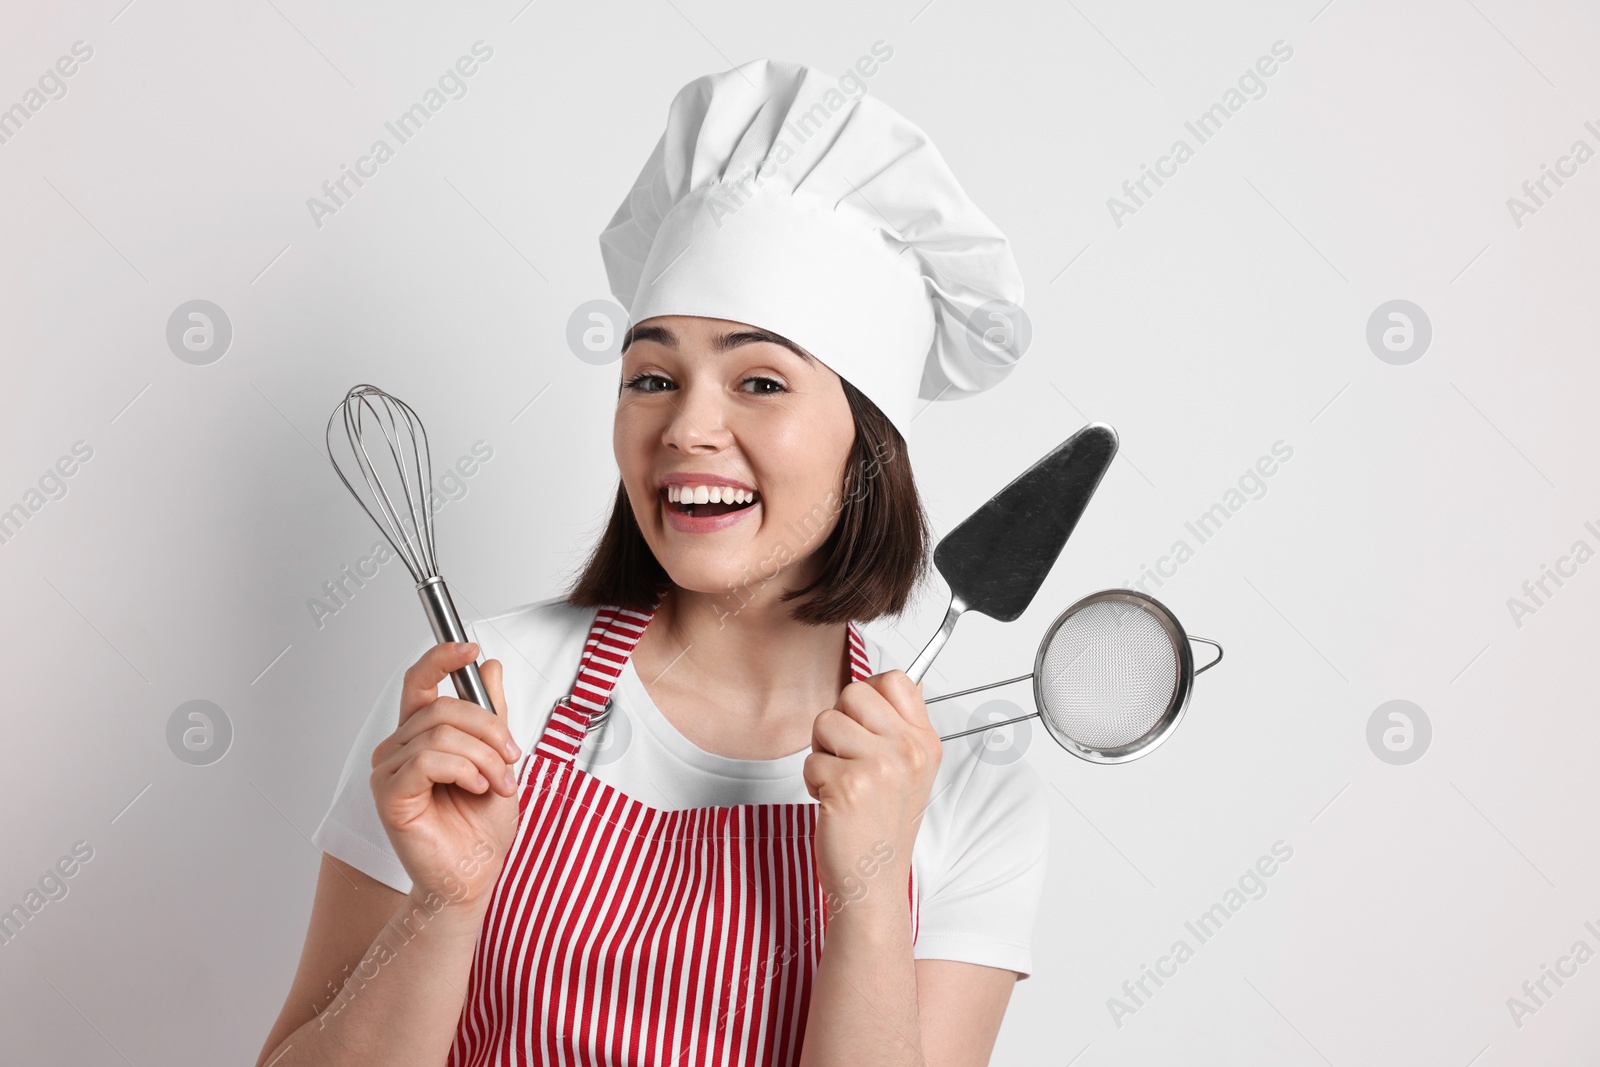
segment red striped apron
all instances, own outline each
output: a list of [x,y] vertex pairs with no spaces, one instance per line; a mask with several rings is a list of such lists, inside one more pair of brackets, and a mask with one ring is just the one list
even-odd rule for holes
[[[819,806],[811,801],[666,810],[651,808],[574,765],[591,717],[607,707],[615,680],[654,612],[607,607],[596,611],[571,693],[557,702],[520,779],[518,828],[490,901],[474,954],[465,1002],[447,1064],[451,1067],[561,1064],[579,1067],[733,1067],[797,1064],[828,914],[814,864],[813,841]],[[870,674],[864,642],[852,622],[847,626],[852,679]],[[914,873],[907,888],[914,943],[918,932],[918,902]]]

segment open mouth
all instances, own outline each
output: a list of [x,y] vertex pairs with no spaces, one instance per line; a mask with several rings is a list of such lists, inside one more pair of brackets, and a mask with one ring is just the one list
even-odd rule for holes
[[674,501],[669,498],[669,490],[664,488],[659,492],[665,507],[684,516],[706,518],[720,516],[747,509],[760,499],[758,494],[752,495],[750,499],[740,502],[713,502],[697,503],[682,501]]

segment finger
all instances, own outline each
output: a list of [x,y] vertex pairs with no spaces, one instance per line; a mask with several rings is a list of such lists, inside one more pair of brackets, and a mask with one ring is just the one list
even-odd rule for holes
[[829,790],[833,782],[837,781],[846,769],[846,761],[840,758],[824,752],[814,750],[803,762],[803,778],[809,794],[815,799],[820,801],[822,792]]
[[420,749],[433,749],[469,758],[488,781],[495,792],[506,793],[507,797],[518,789],[514,769],[506,758],[480,739],[449,723],[439,723],[433,728],[413,738],[398,754],[402,759],[409,752]]
[[438,698],[425,708],[411,715],[375,749],[373,757],[374,765],[390,757],[417,737],[442,724],[447,724],[480,740],[508,761],[519,758],[521,753],[512,736],[505,716],[492,713],[472,702],[448,696]]
[[838,708],[830,708],[819,713],[813,721],[813,750],[846,759],[858,759],[870,754],[881,739],[866,727]]
[[480,674],[495,710],[501,720],[506,719],[506,702],[503,690],[503,666],[497,659],[487,659],[480,667]]
[[912,683],[908,675],[897,668],[866,679],[886,700],[893,709],[907,722],[920,727],[930,726],[930,721],[920,682]]
[[400,699],[400,720],[403,724],[408,718],[437,699],[439,684],[454,671],[474,661],[478,653],[477,643],[455,643],[443,642],[430,648],[405,672]]
[[872,733],[882,736],[890,736],[901,723],[901,717],[894,708],[883,687],[876,683],[880,675],[860,683],[852,682],[842,690],[837,708]]
[[387,781],[387,788],[395,798],[409,800],[430,794],[435,784],[454,784],[467,791],[477,794],[486,793],[491,787],[473,761],[456,754],[424,748],[397,765]]
[[421,751],[432,750],[462,757],[470,760],[496,791],[509,796],[514,790],[514,778],[507,777],[513,773],[510,763],[487,743],[449,723],[440,723],[418,734],[395,751],[386,762],[397,767]]

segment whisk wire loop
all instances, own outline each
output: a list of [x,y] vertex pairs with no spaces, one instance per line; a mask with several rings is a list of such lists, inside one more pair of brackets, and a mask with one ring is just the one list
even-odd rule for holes
[[[374,386],[364,384],[353,387],[330,418],[325,435],[331,461],[342,482],[385,537],[417,583],[438,575],[435,536],[431,503],[431,455],[420,419],[409,405]],[[358,491],[336,458],[331,436],[334,419],[341,416],[354,463],[369,493]],[[400,485],[398,493],[404,504],[397,504],[378,468],[385,452]],[[374,428],[382,437],[385,445],[376,449],[378,460],[367,449],[367,436]]]
[[[468,637],[438,568],[432,500],[431,454],[423,422],[409,405],[371,384],[353,386],[328,420],[325,435],[329,458],[341,480],[410,572],[437,642],[465,642]],[[494,711],[476,663],[469,663],[451,674],[458,696]],[[341,416],[349,449],[348,454],[368,492],[363,494],[346,474],[333,445],[333,424]],[[375,432],[383,437],[383,445],[367,449],[367,437]],[[390,483],[399,481],[393,496]]]

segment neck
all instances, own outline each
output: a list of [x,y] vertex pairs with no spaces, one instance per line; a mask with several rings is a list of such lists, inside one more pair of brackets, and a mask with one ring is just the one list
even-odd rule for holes
[[847,666],[848,627],[842,623],[815,627],[789,618],[794,602],[780,603],[776,595],[784,591],[773,583],[769,595],[747,601],[670,586],[640,641],[653,643],[647,670],[639,672],[647,685],[697,692],[703,700],[755,719],[777,719],[808,710],[811,715],[832,705],[851,676]]

